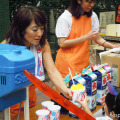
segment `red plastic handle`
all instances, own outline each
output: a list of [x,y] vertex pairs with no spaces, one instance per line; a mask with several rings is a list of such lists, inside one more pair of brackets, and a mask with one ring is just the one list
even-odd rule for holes
[[26,70],[24,70],[24,73],[31,82],[41,91],[55,101],[70,111],[80,118],[84,120],[95,120],[95,118],[94,118],[87,113],[83,110],[77,106],[75,105],[64,97],[57,92],[53,89],[51,88],[43,82],[41,81],[33,75],[33,74]]

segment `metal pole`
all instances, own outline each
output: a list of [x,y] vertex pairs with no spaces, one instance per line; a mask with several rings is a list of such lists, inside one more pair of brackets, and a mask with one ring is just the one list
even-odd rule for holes
[[24,120],[30,120],[29,115],[29,87],[27,87],[26,90],[26,100],[24,102]]
[[0,111],[0,120],[4,120],[4,111]]
[[10,107],[4,110],[4,120],[11,120],[10,115]]

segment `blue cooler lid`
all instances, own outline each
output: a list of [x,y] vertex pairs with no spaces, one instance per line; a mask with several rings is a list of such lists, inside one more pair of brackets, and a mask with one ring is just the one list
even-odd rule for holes
[[35,61],[34,54],[24,46],[13,45],[5,44],[0,44],[0,72],[7,73],[14,73],[22,71],[26,69],[34,68],[35,66]]

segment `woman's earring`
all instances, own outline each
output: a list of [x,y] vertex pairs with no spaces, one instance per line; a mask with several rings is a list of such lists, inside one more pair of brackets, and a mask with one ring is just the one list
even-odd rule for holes
[[81,0],[78,0],[78,4],[81,4]]

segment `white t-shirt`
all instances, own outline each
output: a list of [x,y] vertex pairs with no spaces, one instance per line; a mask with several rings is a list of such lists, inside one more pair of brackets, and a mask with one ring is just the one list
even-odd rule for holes
[[42,81],[45,79],[44,70],[42,58],[42,51],[40,46],[38,45],[34,46],[36,45],[31,45],[30,47],[30,51],[34,54],[35,58],[35,64],[36,62],[35,69],[35,76]]
[[[72,24],[72,14],[67,10],[65,10],[58,19],[56,26],[55,33],[56,31],[56,35],[59,39],[59,37],[68,37],[70,33]],[[92,30],[99,31],[99,21],[97,16],[95,12],[92,12],[91,21],[92,19]]]

